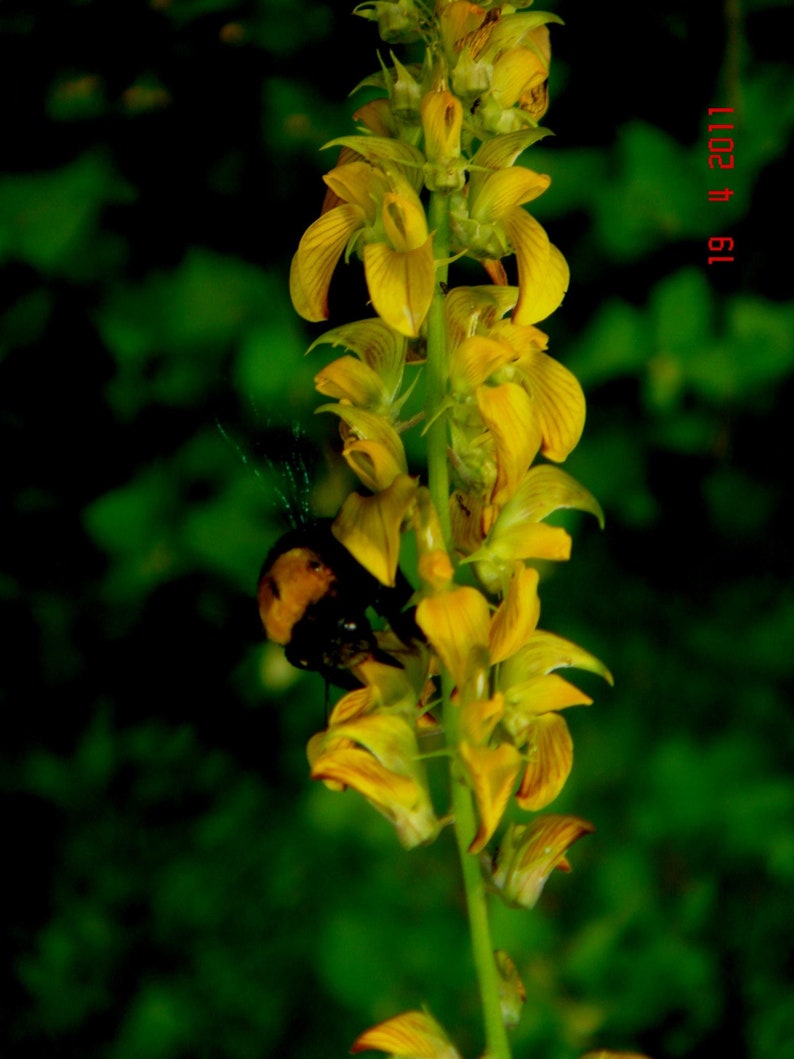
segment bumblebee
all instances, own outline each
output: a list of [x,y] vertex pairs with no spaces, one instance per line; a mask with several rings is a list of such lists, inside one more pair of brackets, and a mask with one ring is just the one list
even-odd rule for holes
[[413,593],[410,583],[398,569],[394,587],[384,585],[365,569],[333,535],[331,518],[290,530],[278,540],[266,557],[259,576],[257,595],[260,617],[267,638],[285,647],[286,658],[296,668],[319,672],[327,681],[345,689],[355,689],[361,683],[351,670],[369,657],[393,665],[400,664],[380,648],[367,611],[371,608],[387,621],[396,636],[408,646],[413,639],[424,639],[414,619],[414,609],[406,609]]

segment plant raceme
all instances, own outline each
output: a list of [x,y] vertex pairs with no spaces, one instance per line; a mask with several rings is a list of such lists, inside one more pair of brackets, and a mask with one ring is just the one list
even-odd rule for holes
[[[403,532],[415,533],[419,587],[413,600],[419,635],[406,644],[387,629],[378,632],[378,653],[359,658],[352,670],[360,686],[344,695],[308,748],[312,776],[334,790],[355,789],[392,823],[405,849],[429,842],[451,820],[460,852],[490,1059],[510,1056],[507,1028],[517,1022],[524,994],[515,964],[506,953],[493,953],[487,919],[488,893],[512,905],[532,909],[553,869],[570,870],[566,851],[593,826],[579,817],[541,812],[557,798],[572,768],[572,741],[563,711],[592,700],[560,674],[570,669],[588,670],[612,682],[608,669],[587,651],[539,626],[538,563],[568,560],[572,542],[566,530],[545,520],[554,512],[570,507],[603,518],[595,497],[559,467],[576,445],[584,427],[585,400],[575,376],[548,353],[548,339],[538,325],[560,306],[568,285],[568,263],[527,207],[550,188],[551,179],[524,164],[524,154],[549,132],[538,124],[546,111],[550,57],[549,24],[562,21],[552,13],[528,10],[532,2],[373,0],[355,11],[376,23],[384,42],[409,45],[417,58],[404,64],[394,55],[362,83],[376,95],[356,111],[357,131],[327,145],[338,149],[321,214],[301,238],[291,266],[290,289],[295,311],[312,323],[328,320],[331,279],[341,260],[361,259],[372,316],[332,328],[313,343],[346,351],[318,372],[315,384],[339,422],[344,458],[367,492],[350,494],[334,522],[333,534],[383,586],[395,583]],[[378,1049],[393,1056],[454,1059],[459,1053],[430,1014],[412,1010],[380,1024],[358,1037],[353,1050]],[[440,818],[432,801],[420,742],[427,733],[442,738],[451,774],[451,809]],[[427,468],[411,476],[402,438],[410,428],[426,438]],[[450,269],[463,257],[476,261],[484,282],[450,287]],[[420,382],[425,388],[422,416],[404,417]],[[510,801],[527,815],[526,822],[503,824]],[[486,850],[502,828],[495,853]]]

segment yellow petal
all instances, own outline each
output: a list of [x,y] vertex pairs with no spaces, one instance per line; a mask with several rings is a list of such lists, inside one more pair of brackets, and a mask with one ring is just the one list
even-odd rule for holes
[[450,498],[450,511],[453,540],[456,549],[464,556],[468,556],[479,550],[487,532],[484,519],[485,513],[485,501],[482,497],[456,490]]
[[579,442],[583,430],[585,418],[585,399],[581,386],[576,378],[566,367],[544,353],[540,353],[521,363],[520,367],[532,395],[539,421],[543,440],[541,450],[546,457],[557,462],[564,460]]
[[479,411],[494,440],[497,465],[497,476],[492,495],[492,503],[500,506],[513,494],[539,450],[541,441],[540,431],[529,396],[521,387],[513,383],[505,383],[498,386],[479,386],[475,395]]
[[537,676],[518,683],[504,684],[500,672],[500,684],[505,690],[505,707],[504,726],[511,736],[516,745],[522,746],[534,733],[534,721],[539,716],[555,711],[578,705],[591,705],[592,699],[567,681],[555,674]]
[[413,519],[418,558],[418,570],[423,590],[430,595],[446,589],[451,583],[454,574],[454,570],[446,550],[444,534],[441,528],[440,521],[427,488],[421,486],[417,491]]
[[504,681],[503,686],[508,687],[538,675],[544,675],[560,668],[576,668],[591,672],[604,678],[609,684],[613,683],[612,675],[603,663],[593,655],[570,641],[544,630],[537,630],[525,646],[503,663],[501,675]]
[[509,657],[527,642],[536,628],[540,612],[540,603],[537,592],[538,574],[534,568],[521,566],[515,571],[505,598],[496,611],[491,621],[489,642],[491,661],[494,665]]
[[464,340],[450,357],[449,377],[452,391],[459,394],[470,394],[497,369],[515,358],[514,352],[508,344],[482,335],[476,335]]
[[312,224],[303,235],[293,260],[290,275],[290,292],[295,310],[305,319],[315,323],[328,318],[328,290],[334,269],[352,234],[363,226],[365,218],[359,206],[344,204],[329,211]]
[[521,369],[539,353],[548,349],[548,336],[538,328],[533,325],[517,326],[513,320],[501,320],[492,327],[492,336],[507,342],[515,352],[517,365]]
[[468,678],[482,663],[483,655],[487,656],[489,621],[488,603],[482,593],[469,586],[461,586],[420,601],[417,608],[416,620],[457,686],[463,686]]
[[418,761],[418,751],[415,732],[411,723],[400,713],[379,711],[361,714],[333,725],[333,736],[348,739],[369,751],[384,767],[397,774],[417,778],[421,773]]
[[506,287],[508,283],[506,271],[500,259],[490,259],[486,258],[481,260],[481,264],[489,276],[494,287]]
[[454,569],[445,550],[441,549],[435,549],[420,556],[418,564],[418,573],[423,586],[433,591],[438,591],[449,586],[454,576]]
[[463,118],[463,108],[459,99],[448,90],[427,92],[420,103],[420,112],[425,145],[425,155],[431,163],[445,162],[460,155],[460,140]]
[[[408,647],[390,630],[376,630],[375,635],[378,648],[392,660],[389,664],[370,656],[351,668],[355,677],[363,682],[371,693],[377,709],[384,707],[401,714],[413,724],[418,724],[417,709],[421,707],[426,697],[431,656],[430,648],[425,644],[414,640]],[[435,689],[431,681],[429,694],[435,696]],[[334,710],[332,724],[336,715]]]
[[[489,48],[495,53],[502,53],[507,49],[521,43],[534,42],[543,53],[543,46],[536,36],[539,28],[549,23],[563,24],[563,20],[558,16],[549,12],[537,11],[533,12],[510,14],[495,22],[488,43]],[[550,48],[547,44],[547,52],[550,56]]]
[[429,191],[457,192],[465,185],[465,163],[461,159],[461,135],[463,116],[463,107],[459,98],[447,90],[440,91],[434,90],[425,94],[420,105],[421,118],[424,137],[424,148],[427,161],[424,167],[424,182]]
[[509,344],[516,355],[514,369],[531,395],[543,438],[541,452],[550,459],[560,462],[568,456],[580,439],[585,419],[585,399],[579,382],[567,368],[543,352],[548,343],[547,336],[534,326],[520,326],[502,320],[494,329],[493,336]]
[[352,492],[345,500],[332,525],[332,533],[357,561],[383,584],[394,586],[399,557],[402,525],[416,492],[417,482],[408,476],[401,474],[396,476],[390,487],[370,497],[364,497]]
[[[356,205],[361,211],[370,226],[376,219],[376,204],[388,190],[388,181],[383,173],[366,162],[358,160],[338,166],[324,176],[323,180],[333,193],[343,202]],[[350,138],[355,141],[357,150],[359,140],[363,146],[366,141],[365,137]]]
[[377,317],[352,322],[327,331],[312,343],[307,352],[312,352],[319,344],[329,344],[333,346],[343,346],[350,350],[378,375],[390,401],[395,401],[401,386],[405,357],[406,338],[398,335]]
[[603,527],[603,513],[596,499],[572,477],[559,468],[544,464],[539,464],[529,470],[504,507],[497,523],[501,533],[513,525],[539,521],[552,512],[565,507],[593,513]]
[[[369,712],[381,705],[382,701],[377,689],[370,686],[355,689],[344,695],[335,705],[329,719],[328,734],[337,726]],[[309,757],[310,764],[313,758]]]
[[[307,759],[312,770],[315,763],[330,751],[337,751],[344,748],[351,748],[355,745],[351,741],[338,739],[334,742],[329,741],[329,731],[317,732],[309,741],[306,749]],[[334,791],[340,792],[345,790],[346,784],[339,780],[323,778],[326,787]]]
[[461,1059],[459,1052],[455,1049],[437,1021],[423,1011],[409,1011],[379,1024],[362,1033],[352,1045],[351,1050],[353,1054],[366,1050],[376,1050],[388,1053],[394,1059]]
[[320,394],[340,400],[345,400],[354,405],[381,414],[388,410],[388,396],[385,392],[379,375],[366,364],[351,356],[345,356],[330,363],[315,376],[314,384]]
[[560,305],[568,288],[570,275],[567,263],[557,248],[550,244],[546,232],[534,218],[520,207],[509,211],[503,218],[503,225],[516,254],[520,293],[513,315],[514,323],[521,325],[533,324],[546,318]]
[[461,742],[458,749],[471,784],[480,822],[478,830],[468,849],[468,853],[475,854],[481,851],[490,839],[499,825],[514,789],[522,761],[519,751],[511,744],[505,743],[495,748],[474,746],[466,742]]
[[529,720],[549,712],[561,710],[575,705],[590,705],[593,699],[556,673],[535,676],[519,683],[505,686],[505,692],[510,711],[519,707]]
[[468,0],[455,0],[445,5],[440,16],[440,22],[443,39],[446,50],[451,55],[461,51],[467,37],[479,29],[485,19],[485,11],[479,4],[473,3]]
[[404,473],[404,460],[395,460],[395,455],[391,448],[376,440],[350,438],[345,440],[343,455],[350,468],[358,477],[364,486],[376,492],[386,489],[400,473]]
[[472,699],[457,706],[460,714],[460,728],[463,739],[472,746],[484,746],[488,744],[496,725],[504,715],[504,699],[500,692],[488,699]]
[[424,245],[428,238],[427,221],[422,203],[417,196],[403,192],[390,192],[383,196],[381,212],[385,233],[393,249],[403,255]]
[[540,80],[534,79],[522,91],[518,101],[520,109],[529,114],[534,122],[540,121],[548,108],[549,101],[548,80]]
[[444,300],[445,326],[451,355],[461,342],[477,333],[488,334],[500,318],[514,307],[518,296],[518,288],[506,286],[478,286],[474,287],[458,286],[449,291]]
[[[411,173],[420,172],[425,159],[420,151],[407,143],[389,135],[350,135],[337,138],[325,144],[324,149],[336,146],[351,149],[370,163],[362,173],[357,191],[357,201],[366,180],[368,181],[371,197],[379,198],[387,183],[402,174],[404,180]],[[383,169],[377,168],[381,162],[385,163]],[[389,170],[388,177],[383,170]],[[328,182],[329,173],[324,179]]]
[[573,743],[565,720],[555,712],[539,716],[532,725],[529,732],[531,742],[530,755],[516,798],[517,803],[523,810],[537,811],[549,805],[560,793],[571,771],[573,759]]
[[[511,167],[495,171],[486,178],[471,208],[472,218],[483,223],[498,221],[511,215],[515,208],[536,198],[546,190],[552,181],[550,177],[522,167]],[[508,236],[515,245],[515,241],[508,230]]]
[[350,787],[362,794],[372,805],[394,825],[400,843],[408,849],[427,842],[436,837],[440,826],[426,792],[414,777],[397,774],[385,767],[366,750],[355,747],[324,754],[314,762],[311,773],[312,778]]
[[500,526],[498,518],[490,536],[482,550],[482,556],[477,553],[470,558],[478,561],[491,559],[507,562],[529,559],[546,559],[552,561],[565,561],[570,558],[571,546],[571,539],[569,534],[561,528],[541,523],[516,523]]
[[353,122],[359,122],[368,130],[377,136],[384,137],[397,137],[398,133],[394,121],[389,100],[384,97],[369,101],[352,114]]
[[435,265],[433,257],[432,239],[429,235],[424,244],[406,253],[397,252],[384,243],[372,243],[365,245],[363,253],[366,281],[373,306],[383,321],[395,330],[408,337],[417,337],[432,300],[435,284]]
[[317,412],[330,412],[339,416],[345,424],[345,428],[340,428],[344,443],[343,455],[351,467],[367,487],[377,491],[387,488],[398,474],[405,474],[407,470],[407,460],[400,436],[384,417],[350,405],[333,404],[318,406]]
[[[551,133],[549,129],[538,128],[520,130],[492,137],[483,142],[473,157],[471,163],[472,167],[482,168],[496,171],[513,165],[520,154],[528,147]],[[475,174],[473,171],[470,179],[474,181]],[[475,195],[475,190],[472,186],[471,195]]]
[[548,66],[544,64],[540,56],[531,50],[522,46],[516,46],[503,53],[494,66],[492,89],[493,96],[502,108],[512,107],[517,101],[523,90],[528,90],[532,85],[542,83],[548,77]]

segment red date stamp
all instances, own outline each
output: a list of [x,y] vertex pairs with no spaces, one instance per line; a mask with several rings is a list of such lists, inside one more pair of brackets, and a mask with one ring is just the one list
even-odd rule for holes
[[[733,108],[719,107],[709,107],[708,112],[709,119],[708,162],[709,170],[733,170],[735,162],[735,144],[733,135],[734,127],[732,119],[727,117],[734,114]],[[707,243],[709,254],[707,261],[709,266],[724,263],[733,263],[735,242],[732,236],[710,236]],[[708,202],[725,203],[734,195],[732,188],[727,187],[708,190]]]

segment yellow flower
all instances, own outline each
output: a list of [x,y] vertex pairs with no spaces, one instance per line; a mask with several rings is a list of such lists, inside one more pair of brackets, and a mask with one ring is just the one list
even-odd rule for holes
[[[585,400],[579,383],[567,369],[546,354],[547,336],[533,325],[520,326],[498,318],[516,303],[511,288],[493,288],[501,293],[496,297],[483,288],[464,288],[449,294],[445,320],[450,341],[450,407],[453,457],[460,477],[467,483],[468,498],[479,493],[494,509],[483,513],[478,546],[503,504],[513,495],[538,451],[554,461],[564,460],[579,440],[584,424]],[[456,544],[471,538],[472,529],[456,537]],[[463,529],[463,520],[458,516],[458,529]],[[480,416],[474,415],[473,398]]]
[[312,778],[322,780],[334,789],[350,786],[361,794],[394,825],[399,840],[406,849],[434,840],[441,826],[434,813],[423,769],[419,757],[414,728],[402,713],[380,711],[361,715],[333,725],[310,742],[308,749]]
[[405,363],[406,341],[378,318],[374,317],[345,324],[326,332],[314,341],[307,352],[311,352],[320,345],[342,346],[354,353],[364,371],[359,371],[348,363],[350,358],[344,357],[328,366],[315,379],[318,390],[324,394],[346,400],[394,422],[408,394],[400,397]]
[[[500,691],[489,699],[459,697],[461,739],[458,750],[478,809],[479,827],[469,847],[469,853],[478,853],[491,838],[499,825],[516,784],[524,760],[517,746],[508,741],[494,742],[495,731],[505,718],[505,699]],[[516,572],[505,600],[491,620],[489,639],[493,663],[499,661],[509,652],[523,645],[533,634],[539,612],[536,571],[521,567]]]
[[[548,103],[547,83],[551,53],[548,30],[544,24],[523,37],[524,43],[503,49],[494,63],[490,90],[481,97],[476,113],[478,127],[491,133],[510,133],[538,121],[546,111]],[[519,110],[513,109],[517,103]]]
[[572,844],[584,835],[595,830],[593,825],[575,816],[547,814],[526,825],[512,824],[505,833],[497,855],[492,874],[492,882],[507,903],[518,907],[533,908],[552,870],[571,871],[565,854]]
[[524,476],[512,495],[504,504],[487,532],[487,536],[481,548],[468,556],[468,561],[475,562],[478,577],[489,591],[498,591],[511,575],[515,561],[530,559],[565,560],[569,558],[571,542],[568,533],[561,528],[545,524],[541,521],[553,511],[563,508],[572,508],[593,513],[603,525],[603,514],[595,498],[570,476],[552,465],[541,464],[531,468]]
[[496,476],[489,499],[496,508],[501,508],[514,493],[540,448],[541,434],[530,397],[522,387],[511,382],[492,387],[486,386],[479,387],[476,394],[477,407],[493,441],[496,464]]
[[386,489],[393,483],[396,477],[407,473],[407,462],[402,442],[396,430],[383,417],[353,406],[340,404],[318,406],[317,412],[327,411],[339,416],[342,421],[340,432],[344,443],[342,453],[348,464],[366,487],[376,492]]
[[497,341],[492,338],[478,334],[466,338],[450,352],[449,371],[450,387],[453,395],[464,398],[473,394],[495,371],[515,359],[515,354],[509,343]]
[[371,411],[377,415],[384,415],[389,409],[387,392],[381,378],[372,368],[351,356],[345,356],[330,363],[315,376],[315,387],[319,393]]
[[479,853],[490,839],[501,821],[510,798],[514,790],[522,762],[521,754],[511,743],[503,743],[497,746],[476,746],[466,741],[461,741],[459,748],[460,757],[465,767],[476,803],[480,822],[478,830],[468,849],[469,854]]
[[497,323],[491,330],[491,337],[502,342],[512,350],[513,357],[498,374],[496,378],[510,379],[520,383],[531,397],[533,413],[541,435],[541,453],[549,459],[558,462],[564,461],[578,443],[583,430],[585,418],[585,400],[581,386],[575,376],[559,362],[545,352],[548,344],[547,336],[536,327],[505,320]]
[[[333,271],[343,251],[357,250],[363,258],[366,281],[372,303],[380,318],[401,334],[416,338],[432,301],[435,279],[432,238],[429,234],[423,206],[414,188],[395,168],[388,171],[366,161],[354,161],[336,167],[323,178],[339,201],[306,230],[293,259],[290,276],[290,291],[296,311],[307,320],[320,321],[328,318],[328,292]],[[362,153],[372,147],[364,136],[353,139]],[[348,147],[350,140],[334,141]]]
[[[452,70],[452,81],[455,91],[469,103],[476,100],[477,105],[471,107],[475,127],[491,134],[513,130],[539,118],[545,108],[545,98],[539,90],[547,79],[550,56],[548,33],[544,23],[561,21],[558,16],[545,12],[521,13],[504,13],[500,5],[486,10],[484,6],[460,0],[446,5],[441,15],[440,26],[447,60]],[[517,102],[526,115],[512,109]]]
[[507,743],[491,748],[476,748],[466,744],[460,744],[459,753],[468,773],[477,807],[480,823],[476,834],[468,848],[469,855],[479,853],[491,839],[501,821],[514,788],[521,765],[521,756],[515,747]]
[[576,705],[589,705],[592,699],[554,672],[558,668],[575,667],[596,673],[612,684],[610,672],[598,659],[575,644],[537,628],[519,649],[500,665],[498,685],[504,696],[505,709],[502,724],[516,745],[526,748],[527,762],[516,797],[517,804],[525,810],[536,811],[549,805],[561,791],[570,773],[573,760],[573,745],[567,724],[557,711]]
[[394,1059],[461,1059],[460,1054],[454,1047],[438,1022],[424,1011],[409,1011],[371,1027],[357,1038],[350,1049],[353,1054],[370,1049],[386,1052]]
[[514,308],[518,297],[518,288],[510,286],[489,286],[460,286],[449,291],[444,301],[445,325],[451,364],[454,363],[454,354],[458,346],[468,338],[478,335],[488,337],[493,326],[508,312]]
[[516,255],[519,295],[513,314],[514,322],[521,325],[533,324],[550,315],[560,304],[568,287],[569,277],[568,266],[559,250],[551,244],[543,227],[521,207],[543,193],[550,184],[550,178],[521,167],[508,167],[486,174],[472,173],[466,201],[461,196],[450,214],[455,250],[482,259],[498,259],[512,252]]

